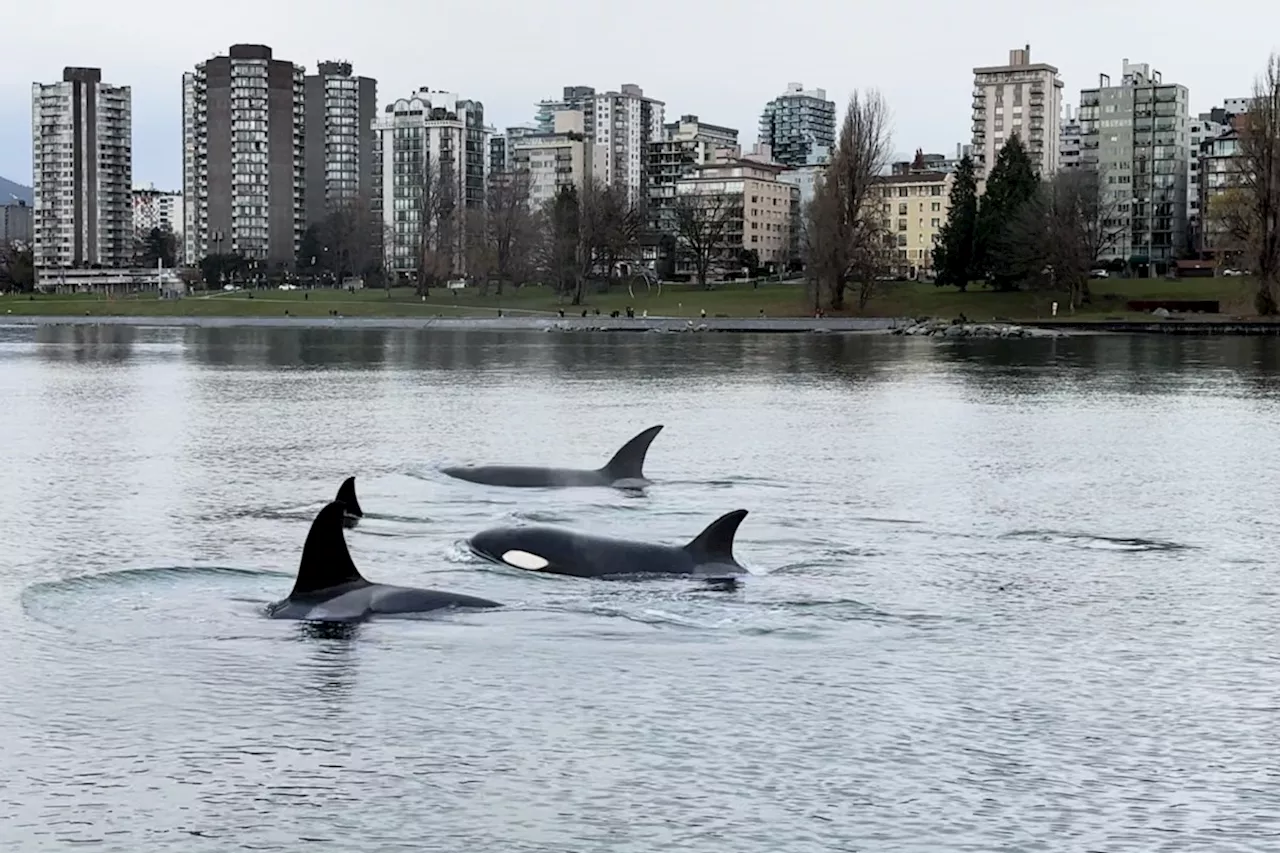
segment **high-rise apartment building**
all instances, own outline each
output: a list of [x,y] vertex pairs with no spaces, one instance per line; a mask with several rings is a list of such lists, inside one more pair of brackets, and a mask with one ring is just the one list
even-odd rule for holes
[[1058,172],[1061,140],[1060,133],[1063,84],[1058,75],[1058,69],[1052,65],[1032,63],[1030,44],[1022,49],[1011,50],[1008,65],[974,68],[972,148],[975,170],[981,188],[985,189],[985,181],[1006,141],[1014,135],[1019,136],[1041,177],[1048,179]]
[[17,200],[7,203],[0,203],[0,248],[16,243],[27,245],[31,243],[33,222],[31,207],[21,200]]
[[802,83],[791,82],[783,94],[766,104],[759,124],[759,144],[769,147],[776,162],[797,168],[811,162],[814,154],[822,148],[829,152],[835,147],[836,133],[836,104],[828,99],[824,89],[804,90]]
[[446,274],[465,274],[464,238],[466,210],[483,208],[491,154],[482,103],[424,87],[409,98],[400,99],[386,108],[375,124],[375,203],[390,234],[386,249],[387,269],[408,276],[419,272],[428,248]]
[[154,229],[158,228],[172,232],[176,236],[181,237],[183,233],[183,216],[182,193],[158,190],[152,185],[146,188],[134,188],[132,192],[132,205],[135,240],[142,240]]
[[65,67],[62,82],[32,85],[33,165],[33,239],[36,268],[127,267],[133,258],[131,87],[103,85],[99,68]]
[[318,223],[327,215],[360,199],[371,201],[373,196],[374,122],[377,116],[376,80],[368,77],[354,76],[350,62],[326,61],[318,63],[317,74],[304,77],[305,98],[306,216],[308,225]]
[[[526,137],[556,134],[556,124],[555,115],[559,115],[558,111],[547,123],[540,122],[536,125],[525,125],[508,127],[504,133],[497,133],[495,128],[488,128],[489,161],[488,170],[490,176],[499,176],[508,172],[513,168],[512,153],[518,141]],[[576,112],[585,119],[585,115],[579,111],[565,111]]]
[[622,84],[620,91],[598,92],[593,88],[584,86],[565,87],[561,100],[539,102],[536,120],[542,133],[554,132],[554,114],[563,111],[580,111],[583,115],[584,132],[593,142],[593,176],[603,183],[625,189],[629,203],[642,206],[648,198],[648,175],[645,167],[647,146],[652,141],[662,139],[665,116],[665,102],[645,96],[641,87],[635,84]]
[[183,76],[185,261],[193,265],[210,253],[234,253],[258,263],[292,265],[306,225],[306,188],[304,66],[273,58],[271,48],[263,45],[232,45],[227,55],[204,61]]
[[1123,62],[1121,83],[1113,86],[1108,75],[1101,73],[1098,87],[1081,91],[1080,109],[1082,166],[1097,168],[1103,182],[1104,199],[1115,238],[1102,259],[1117,260],[1160,274],[1170,266],[1187,241],[1187,194],[1189,169],[1188,92],[1185,86],[1163,83],[1162,75],[1147,64]]
[[1199,242],[1195,237],[1201,231],[1201,204],[1202,184],[1201,153],[1203,144],[1220,136],[1230,128],[1229,124],[1217,121],[1207,114],[1202,114],[1196,119],[1190,120],[1188,132],[1189,144],[1187,188],[1187,209],[1186,220],[1193,245]]
[[561,187],[570,186],[581,189],[586,176],[591,175],[593,148],[592,142],[585,134],[583,113],[575,110],[561,110],[554,115],[553,133],[524,133],[509,138],[511,171],[527,175],[530,207],[537,209],[553,199]]
[[683,178],[690,176],[698,166],[741,156],[737,130],[701,122],[697,115],[684,115],[678,121],[665,124],[663,138],[650,142],[647,147],[646,166],[648,177],[648,224],[655,232],[672,233],[675,227],[670,208],[675,204],[677,183]]
[[1059,131],[1059,170],[1073,170],[1080,168],[1081,158],[1081,129],[1078,117],[1074,115],[1070,105],[1065,105]]
[[[779,179],[779,175],[788,168],[781,164],[734,158],[696,166],[690,174],[677,182],[676,194],[721,198],[729,211],[722,243],[712,264],[725,272],[739,273],[742,252],[754,252],[762,267],[771,272],[786,269],[797,254],[800,207],[800,189]],[[691,271],[686,256],[677,268],[678,272],[688,275]]]

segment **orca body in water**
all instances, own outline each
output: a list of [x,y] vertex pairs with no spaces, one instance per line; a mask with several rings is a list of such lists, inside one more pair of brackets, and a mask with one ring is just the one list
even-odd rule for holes
[[748,511],[735,510],[714,521],[698,536],[686,545],[674,546],[595,536],[556,527],[540,526],[494,528],[476,534],[467,543],[474,554],[495,563],[524,570],[586,578],[601,578],[654,575],[675,575],[692,576],[723,582],[749,573],[733,556],[734,535]]
[[334,500],[340,502],[344,505],[343,525],[347,528],[353,528],[357,525],[364,514],[359,504],[355,490],[355,476],[347,478],[341,485]]
[[649,484],[643,473],[643,467],[649,446],[664,426],[658,425],[645,430],[625,444],[604,467],[593,470],[501,465],[470,467],[450,467],[443,469],[443,473],[456,478],[482,484],[523,488],[544,487],[556,488],[600,486],[628,489],[640,488]]
[[272,618],[330,622],[356,622],[380,615],[408,615],[455,608],[494,608],[502,605],[485,599],[448,592],[373,583],[362,577],[353,562],[343,535],[343,520],[347,509],[342,502],[334,501],[325,506],[314,520],[304,545],[295,585],[287,598],[268,606],[267,612]]

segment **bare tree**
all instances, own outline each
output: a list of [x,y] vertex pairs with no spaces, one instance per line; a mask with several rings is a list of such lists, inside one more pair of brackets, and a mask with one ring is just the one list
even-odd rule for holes
[[458,257],[459,232],[465,229],[465,223],[458,223],[457,177],[453,163],[428,161],[424,152],[423,159],[418,165],[417,210],[419,230],[416,236],[418,261],[417,289],[420,295],[427,295],[431,286],[438,286],[453,275]]
[[497,265],[496,252],[491,240],[491,224],[487,209],[481,208],[465,209],[464,222],[464,258],[467,275],[479,282],[481,293],[487,294],[489,282],[496,271]]
[[382,254],[383,224],[367,198],[358,197],[330,213],[320,225],[318,237],[322,245],[329,249],[330,263],[340,285],[348,276],[364,276],[377,264]]
[[497,176],[489,185],[486,200],[489,245],[493,251],[493,272],[497,279],[498,293],[501,294],[504,283],[514,286],[525,279],[532,266],[538,238],[537,214],[529,208],[530,186],[528,172],[516,171]]
[[736,211],[741,203],[741,196],[734,197],[721,193],[695,192],[678,193],[671,208],[678,249],[683,251],[693,262],[698,284],[704,289],[708,288],[708,277],[711,264],[726,251],[725,237]]
[[833,310],[844,309],[845,290],[856,284],[859,311],[864,310],[890,254],[889,236],[882,222],[883,203],[878,178],[888,164],[891,155],[887,103],[876,90],[864,94],[855,91],[849,101],[836,149],[807,211],[805,227],[806,252],[817,265],[811,272],[818,306],[825,302]]
[[1097,169],[1063,171],[1037,189],[1036,195],[1019,209],[997,243],[1004,267],[1018,278],[1055,290],[1066,289],[1071,310],[1090,300],[1089,277],[1102,255],[1115,246],[1125,229],[1118,215],[1120,201],[1107,193]]
[[1255,299],[1256,310],[1262,315],[1274,315],[1280,312],[1277,300],[1277,286],[1280,282],[1280,56],[1271,54],[1263,75],[1255,80],[1252,100],[1240,131],[1238,167],[1235,182],[1247,197],[1250,216],[1247,227],[1242,230],[1246,236],[1254,272],[1258,278],[1258,289]]
[[630,201],[625,187],[595,185],[596,192],[592,209],[592,227],[594,234],[596,266],[605,282],[610,282],[617,275],[621,262],[635,259],[640,234],[644,220],[644,214],[637,205]]
[[1239,186],[1228,185],[1225,189],[1209,197],[1203,207],[1202,247],[1212,250],[1220,266],[1235,265],[1238,257],[1249,252],[1254,230],[1253,221],[1254,211],[1250,193]]

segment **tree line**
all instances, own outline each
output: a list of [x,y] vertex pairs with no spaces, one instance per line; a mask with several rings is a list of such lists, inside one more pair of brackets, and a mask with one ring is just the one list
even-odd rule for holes
[[1066,293],[1070,309],[1090,300],[1089,280],[1104,254],[1114,247],[1124,231],[1117,199],[1105,189],[1100,171],[1088,167],[1060,172],[1043,181],[1020,138],[1015,135],[1003,146],[988,179],[985,192],[979,199],[973,161],[966,155],[957,168],[950,195],[948,216],[933,253],[937,285],[952,285],[963,291],[974,281],[983,281],[994,290],[1042,289]]

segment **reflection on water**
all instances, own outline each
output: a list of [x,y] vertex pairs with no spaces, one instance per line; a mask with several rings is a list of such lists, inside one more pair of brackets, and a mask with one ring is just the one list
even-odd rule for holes
[[[924,340],[867,335],[575,334],[306,329],[104,327],[0,327],[0,390],[6,402],[6,488],[0,491],[0,657],[7,662],[0,698],[0,846],[17,850],[359,850],[699,851],[962,850],[1262,850],[1280,829],[1274,781],[1276,669],[1279,462],[1273,452],[1280,340],[1097,336],[1043,340]],[[494,523],[546,523],[680,545],[716,515],[747,507],[736,554],[755,574],[728,593],[688,581],[611,583],[538,576],[480,563],[459,543]],[[310,518],[353,473],[367,517],[346,538],[369,579],[454,590],[507,603],[498,611],[349,626],[308,626],[264,618],[263,606],[288,594]],[[440,475],[442,463],[602,464],[622,442],[653,422],[667,425],[649,453],[647,492],[500,490]]]

